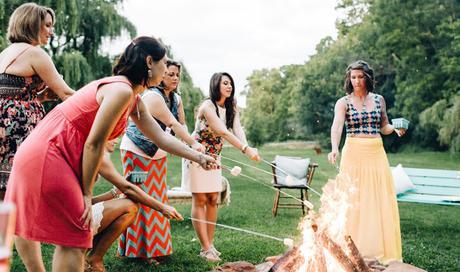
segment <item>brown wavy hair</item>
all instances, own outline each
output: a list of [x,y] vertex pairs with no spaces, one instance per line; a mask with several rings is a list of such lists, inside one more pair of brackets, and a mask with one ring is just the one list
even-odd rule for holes
[[350,78],[352,69],[353,70],[359,70],[363,71],[365,79],[366,90],[367,92],[368,93],[373,91],[375,87],[375,82],[373,69],[371,68],[367,62],[360,60],[356,61],[347,66],[345,80],[344,84],[344,88],[347,94],[351,94],[353,91],[353,87],[351,82],[351,78]]

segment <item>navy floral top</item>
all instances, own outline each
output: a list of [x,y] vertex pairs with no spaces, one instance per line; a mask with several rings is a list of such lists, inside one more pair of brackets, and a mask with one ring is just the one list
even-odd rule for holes
[[371,112],[364,108],[360,111],[357,110],[352,103],[348,94],[345,98],[347,105],[345,118],[346,132],[347,136],[352,136],[361,134],[370,135],[375,135],[380,133],[380,128],[388,124],[388,118],[386,112],[386,108],[384,100],[382,96],[377,94],[369,93],[369,95],[372,95],[374,100],[374,108]]
[[36,75],[28,77],[19,76],[1,72],[0,77],[0,163],[11,164],[15,153],[18,147],[42,118],[44,117],[45,111],[42,105],[37,98],[37,93],[47,87],[40,77]]

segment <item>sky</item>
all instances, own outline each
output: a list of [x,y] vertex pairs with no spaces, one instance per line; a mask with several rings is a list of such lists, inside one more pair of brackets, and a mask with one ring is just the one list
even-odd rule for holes
[[[120,7],[120,13],[128,18],[136,27],[138,36],[147,35],[161,38],[166,44],[171,46],[175,60],[183,62],[192,77],[194,84],[202,89],[206,96],[208,92],[210,76],[215,72],[229,72],[234,79],[239,105],[244,106],[245,100],[240,94],[247,84],[246,78],[255,70],[280,67],[284,65],[305,63],[311,55],[314,55],[316,46],[322,38],[329,36],[336,37],[335,21],[339,14],[335,9],[337,0],[233,0],[229,1],[215,0],[169,0],[165,1],[143,0],[127,0]],[[131,40],[126,36],[111,43],[109,51],[118,55]]]

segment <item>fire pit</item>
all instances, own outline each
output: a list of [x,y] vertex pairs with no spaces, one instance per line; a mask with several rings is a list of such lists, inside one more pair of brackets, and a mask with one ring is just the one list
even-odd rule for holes
[[[270,258],[267,262],[257,266],[244,262],[227,263],[213,271],[230,272],[242,271],[261,272],[375,272],[379,271],[392,272],[423,272],[423,270],[410,265],[399,262],[393,262],[386,266],[381,265],[375,260],[365,260],[360,253],[352,238],[344,232],[349,206],[348,198],[356,192],[356,187],[353,186],[354,182],[347,176],[338,173],[336,180],[330,180],[323,188],[323,193],[321,197],[321,207],[317,215],[311,209],[301,223],[303,238],[303,243],[289,250],[282,257]],[[340,187],[346,183],[346,189]]]

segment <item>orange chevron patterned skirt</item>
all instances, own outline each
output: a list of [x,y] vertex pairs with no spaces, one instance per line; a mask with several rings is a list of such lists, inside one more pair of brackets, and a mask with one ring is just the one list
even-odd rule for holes
[[[172,241],[169,220],[159,212],[141,204],[139,210],[137,218],[134,222],[120,237],[118,247],[118,256],[140,258],[149,258],[163,256],[172,254]],[[120,150],[122,159],[124,175],[126,176],[130,171],[148,171],[148,176],[144,183],[138,185],[142,190],[162,203],[168,203],[166,182],[167,168],[167,157],[156,160],[146,158],[125,150]]]

